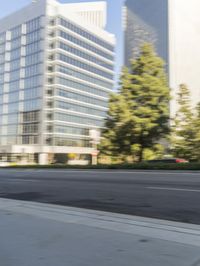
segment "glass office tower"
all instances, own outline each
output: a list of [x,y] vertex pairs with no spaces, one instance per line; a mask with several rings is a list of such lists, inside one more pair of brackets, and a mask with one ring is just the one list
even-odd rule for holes
[[0,159],[15,161],[37,161],[43,165],[51,161],[55,154],[74,154],[77,158],[86,160],[97,151],[91,141],[90,130],[100,131],[104,124],[108,106],[109,95],[113,87],[114,50],[115,42],[114,36],[104,30],[106,22],[106,4],[102,2],[71,4],[61,4],[53,0],[39,0],[0,21],[0,145]]
[[194,107],[200,100],[200,82],[199,75],[200,55],[199,51],[200,35],[200,18],[199,14],[200,6],[200,0],[194,0],[186,1],[180,0],[125,0],[125,30],[124,35],[125,51],[125,65],[129,65],[130,58],[137,56],[141,44],[145,42],[150,42],[154,44],[157,54],[163,58],[166,63],[166,69],[169,80],[169,86],[171,89],[172,99],[170,103],[170,107],[171,117],[174,117],[178,107],[176,101],[179,84],[186,84],[190,90],[191,94],[191,100]]
[[168,60],[168,0],[126,0],[125,5],[126,5],[125,14],[126,27],[125,30],[125,64],[129,66],[129,60],[137,55],[139,51],[141,45],[145,42],[150,42],[155,46],[156,50],[161,57],[165,59],[166,63]]

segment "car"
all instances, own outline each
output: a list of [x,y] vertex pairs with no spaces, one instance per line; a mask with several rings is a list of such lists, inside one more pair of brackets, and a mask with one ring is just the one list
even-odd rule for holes
[[149,160],[145,162],[152,163],[187,163],[190,161],[180,158],[166,158],[165,159],[161,159]]

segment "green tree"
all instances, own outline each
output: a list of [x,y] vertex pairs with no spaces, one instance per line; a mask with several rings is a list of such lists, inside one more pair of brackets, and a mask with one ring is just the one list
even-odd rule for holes
[[190,159],[200,162],[200,103],[196,105],[195,114],[191,124],[191,129],[193,133],[192,146],[192,155]]
[[194,121],[194,115],[192,110],[190,96],[190,92],[186,85],[185,84],[181,84],[179,88],[179,91],[177,99],[178,109],[175,116],[173,123],[172,130],[172,148],[173,154],[177,157],[181,157],[187,159],[191,159],[193,156],[193,149],[195,133],[193,125]]
[[144,159],[145,151],[150,151],[157,150],[159,141],[166,136],[169,131],[169,99],[170,99],[166,76],[162,59],[157,56],[151,44],[144,44],[141,48],[140,56],[131,62],[130,69],[124,68],[121,77],[120,89],[118,94],[112,94],[109,105],[108,117],[106,121],[106,128],[103,132],[103,138],[100,147],[101,153],[120,158],[124,161],[131,159],[133,161],[141,161]]

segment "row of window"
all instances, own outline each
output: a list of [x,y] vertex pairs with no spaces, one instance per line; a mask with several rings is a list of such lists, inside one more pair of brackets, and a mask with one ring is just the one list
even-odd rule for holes
[[26,44],[28,44],[38,41],[42,38],[41,34],[41,30],[36,30],[36,31],[29,33],[26,35]]
[[10,92],[15,91],[20,89],[20,84],[19,80],[11,82],[9,84],[9,90]]
[[5,44],[0,44],[0,54],[3,54],[5,51]]
[[1,64],[5,62],[5,54],[0,54],[0,64]]
[[82,40],[79,39],[63,31],[59,31],[59,36],[77,45],[81,46],[81,47],[86,49],[95,53],[112,61],[114,61],[114,56],[107,53],[103,51],[102,50],[95,47]]
[[60,48],[75,55],[85,59],[99,65],[108,69],[113,70],[113,65],[107,63],[102,60],[99,59],[84,52],[83,52],[80,50],[76,48],[70,46],[61,42],[59,44],[59,48]]
[[34,123],[32,124],[23,124],[22,127],[22,134],[33,134],[38,133],[39,129],[39,125],[38,123]]
[[60,133],[67,134],[78,135],[89,136],[89,129],[87,128],[81,128],[68,126],[62,125],[55,125],[54,128],[54,133]]
[[[66,67],[59,65],[56,70],[59,72],[72,76],[78,78],[82,80],[89,81],[87,82],[93,83],[106,88],[111,89],[113,88],[113,85],[110,83],[99,79],[85,73],[82,73],[76,70],[70,69]],[[99,90],[98,89],[100,97],[101,96],[106,97],[107,93],[103,91]]]
[[10,72],[9,82],[10,80],[10,82],[20,79],[20,69]]
[[98,109],[82,106],[78,105],[69,103],[62,101],[56,101],[55,103],[55,107],[58,108],[59,108],[72,111],[88,114],[93,115],[104,117],[106,116],[106,111],[96,110]]
[[68,79],[67,78],[57,77],[56,79],[56,83],[64,85],[70,88],[72,88],[87,92],[96,95],[101,96],[107,98],[108,98],[109,95],[110,94],[100,89],[95,88],[89,85],[84,84],[79,82]]
[[39,99],[30,99],[32,100],[24,101],[24,108],[23,108],[25,112],[28,111],[32,111],[36,110],[41,109],[41,100]]
[[0,93],[1,95],[4,91],[4,83],[0,84]]
[[54,119],[59,121],[75,123],[80,124],[86,125],[93,126],[103,127],[104,125],[104,121],[103,119],[89,118],[75,115],[67,114],[56,112],[55,115]]
[[21,36],[15,39],[16,40],[11,41],[11,50],[13,50],[19,47],[21,47]]
[[[35,41],[33,39],[29,45],[29,38],[35,38],[36,33],[32,33],[28,35],[27,36],[27,45],[22,47],[25,47],[26,54],[31,54],[40,50],[40,43],[37,38]],[[10,54],[11,60],[15,60],[15,59],[20,57],[21,55],[21,49],[22,45],[21,42],[21,38],[17,38],[11,42],[11,47]],[[5,52],[5,45],[0,45],[0,54],[2,50],[2,53]],[[3,53],[2,55],[0,56],[3,56]]]
[[[24,89],[31,89],[41,87],[42,82],[41,75],[37,75],[37,76],[30,77],[26,79],[24,79],[24,83],[23,85],[21,81],[20,83],[20,80],[13,81],[9,83],[8,82],[8,86],[9,92],[13,92],[23,88]],[[0,84],[0,94],[2,94],[4,89],[4,84]]]
[[0,33],[0,44],[5,43],[6,39],[6,32],[2,32],[4,33]]
[[9,114],[0,116],[0,124],[17,124],[18,122],[18,113],[13,113],[15,114]]
[[[16,61],[11,62],[10,67],[10,69],[9,74],[10,72],[9,82],[12,82],[17,80],[20,79],[20,59],[18,60],[14,60]],[[39,75],[41,67],[41,64],[32,64],[30,65],[29,65],[24,68],[25,72],[25,77],[27,78],[31,76],[38,75]],[[4,65],[0,65],[0,84],[4,83],[4,74],[5,70],[4,69]]]
[[26,56],[25,59],[25,65],[27,66],[36,64],[41,62],[42,60],[42,53],[40,52],[36,52],[38,53],[31,54]]
[[103,100],[101,100],[88,96],[83,95],[73,92],[65,90],[59,89],[56,90],[56,95],[59,96],[74,100],[81,102],[95,105],[103,107],[108,107],[108,102]]
[[39,143],[39,139],[38,136],[34,135],[24,135],[26,136],[22,136],[21,139],[22,144],[38,144]]
[[61,18],[59,22],[60,22],[61,25],[82,36],[95,43],[113,52],[114,51],[114,47],[112,45],[97,37],[93,34],[89,33],[88,31],[84,30],[78,26],[74,24],[73,24],[67,20]]
[[6,104],[7,108],[7,113],[17,113],[19,110],[19,102],[14,102],[16,103],[9,103],[7,106]]
[[14,39],[19,37],[20,35],[21,37],[22,31],[22,25],[19,25],[15,27],[16,28],[11,29],[11,39]]
[[25,46],[26,51],[26,55],[32,54],[40,51],[41,49],[41,43],[40,41],[36,41],[36,42],[31,43]]
[[4,74],[0,74],[0,83],[3,84],[4,82]]
[[40,115],[40,111],[36,110],[37,111],[33,111],[25,112],[21,113],[21,119],[22,123],[27,123],[39,121]]
[[[37,65],[39,60],[42,61],[40,60],[41,56],[40,58],[40,53],[34,53],[36,54],[28,55],[27,55],[25,60],[26,60],[25,62],[26,66],[35,65]],[[13,71],[21,68],[21,60],[20,55],[17,59],[13,59],[10,63],[10,71]],[[4,73],[5,71],[5,64],[1,64],[0,67],[0,73]],[[34,67],[35,69],[35,66]]]
[[10,62],[10,71],[12,71],[20,68],[21,64],[21,59],[17,59],[15,60]]
[[[17,124],[15,125],[8,125],[7,128],[7,135],[17,135],[18,129],[18,125]],[[3,127],[2,128],[3,130]]]
[[14,91],[16,92],[10,93],[8,95],[8,101],[9,103],[18,101],[19,99],[19,91]]
[[12,102],[5,105],[3,105],[7,108],[5,110],[7,114],[11,113],[15,113],[19,112],[19,109],[21,109],[23,105],[23,108],[25,112],[30,111],[32,111],[37,110],[41,108],[41,100],[39,99],[30,99],[32,100],[28,100],[23,102]]
[[17,144],[17,137],[15,136],[4,136],[6,137],[1,136],[0,139],[0,145],[10,145]]
[[[40,42],[37,42],[24,46],[26,50],[26,64],[36,64],[39,59],[40,54],[39,52],[41,51]],[[9,63],[17,62],[15,61],[19,62],[22,56],[21,49],[21,45],[20,47],[10,51],[10,59],[8,59],[6,60],[11,62]],[[5,61],[5,54],[0,54],[0,64],[3,64]],[[20,65],[16,66],[19,67],[19,66]]]
[[11,51],[10,52],[10,59],[11,61],[17,59],[21,57],[21,47],[16,49],[15,49]]
[[38,87],[42,85],[42,80],[41,75],[37,75],[35,76],[34,76],[27,78],[24,79],[24,89],[30,89],[28,88]]
[[35,31],[41,27],[41,17],[37,17],[37,18],[31,20],[26,23],[26,32],[28,33],[34,31]]
[[91,147],[91,144],[89,140],[79,139],[73,139],[61,137],[55,137],[53,140],[54,145],[57,146],[61,146],[78,147]]
[[111,74],[105,71],[99,69],[89,64],[87,64],[77,60],[77,59],[72,58],[63,54],[58,54],[58,59],[62,61],[72,65],[78,67],[82,69],[84,69],[90,72],[101,76],[107,78],[111,80],[113,79],[113,74]]
[[41,65],[42,64],[34,64],[36,65],[32,65],[25,68],[25,77],[29,77],[31,76],[38,75],[40,73]]
[[5,71],[5,64],[3,63],[1,64],[0,65],[0,74],[3,74]]
[[26,100],[36,98],[41,97],[41,94],[42,90],[39,86],[39,88],[37,87],[36,87],[29,89],[25,89],[24,92],[24,100]]

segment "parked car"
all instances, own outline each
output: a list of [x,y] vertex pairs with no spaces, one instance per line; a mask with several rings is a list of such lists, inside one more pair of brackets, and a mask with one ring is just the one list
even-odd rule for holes
[[147,162],[150,163],[187,163],[190,161],[180,158],[167,158],[165,159],[148,160]]

